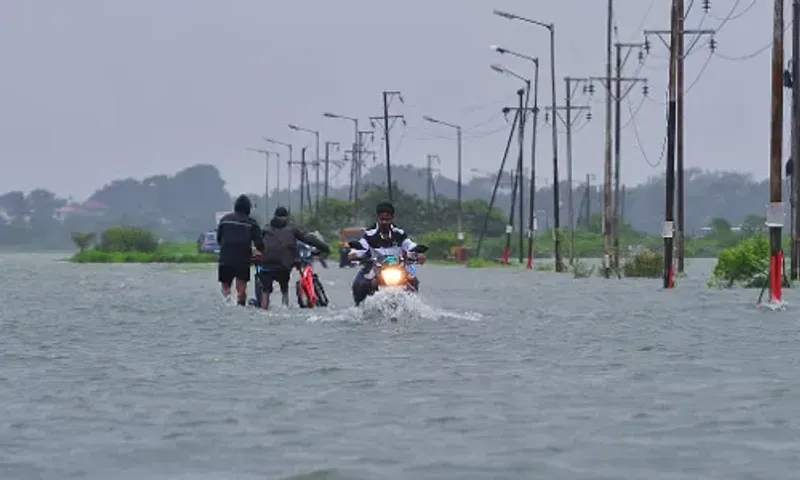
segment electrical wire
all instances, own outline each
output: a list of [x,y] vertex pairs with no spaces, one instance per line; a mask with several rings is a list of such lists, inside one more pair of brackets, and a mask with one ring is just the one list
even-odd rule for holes
[[[658,167],[664,156],[667,142],[668,135],[665,134],[662,144],[661,151],[659,158],[655,163],[651,163],[648,157],[642,144],[638,129],[638,128],[634,119],[632,123],[635,138],[637,145],[644,160],[652,169]],[[633,114],[633,108],[630,99],[626,99],[627,106],[632,118],[636,118]]]
[[752,0],[751,4],[742,11],[734,15],[736,9],[741,2],[741,0],[737,0],[728,15],[724,18],[715,17],[715,16],[709,13],[708,15],[712,18],[717,20],[721,20],[723,22],[718,26],[717,30],[729,21],[735,20],[740,18],[752,9],[756,4],[758,0]]
[[740,62],[749,60],[754,58],[760,55],[772,47],[772,42],[766,45],[751,53],[741,56],[734,57],[730,56],[723,55],[719,53],[715,52],[714,55],[724,60],[734,62]]
[[695,78],[688,86],[684,88],[684,96],[688,95],[689,92],[696,86],[706,70],[710,63],[712,58],[713,58],[714,54],[713,52],[709,52],[709,54],[700,70]]
[[[770,41],[769,43],[763,46],[755,51],[745,55],[736,57],[725,56],[716,52],[716,50],[714,54],[724,60],[737,62],[749,60],[758,56],[772,47],[773,43]],[[793,21],[790,21],[784,29],[783,34],[784,34],[792,27]]]
[[638,114],[642,108],[646,101],[647,97],[643,95],[638,105],[635,109],[631,111],[628,119],[620,128],[622,131],[632,124],[635,118]]

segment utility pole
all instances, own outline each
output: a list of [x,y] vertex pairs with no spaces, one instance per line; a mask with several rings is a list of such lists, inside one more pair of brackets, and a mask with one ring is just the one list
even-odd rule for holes
[[[693,50],[702,36],[712,36],[709,42],[709,46],[712,52],[716,49],[716,43],[713,37],[717,31],[710,29],[689,30],[685,29],[685,18],[687,14],[684,4],[684,0],[675,0],[678,15],[676,29],[677,30],[676,45],[675,87],[676,91],[676,146],[677,214],[677,220],[675,252],[677,257],[677,271],[682,273],[685,268],[685,197],[684,186],[685,122],[684,107],[685,89],[684,85],[685,73],[685,59]],[[644,30],[645,38],[644,51],[649,53],[650,47],[648,36],[657,35],[667,48],[672,48],[665,38],[672,35],[672,29],[668,30]],[[704,1],[702,7],[706,14],[710,8],[710,2]],[[687,35],[693,36],[687,49],[684,39]]]
[[[584,84],[584,91],[589,90],[588,86],[589,78],[568,77],[564,77],[566,90],[565,99],[565,122],[567,133],[567,172],[569,189],[568,200],[568,218],[570,225],[570,266],[574,265],[575,237],[574,200],[572,154],[572,127],[573,123],[572,116],[572,107],[571,103],[578,85]],[[590,113],[587,112],[587,118],[591,118]]]
[[385,150],[387,185],[389,202],[393,201],[392,187],[391,166],[390,128],[389,119],[394,120],[401,119],[405,125],[405,119],[403,115],[389,115],[390,100],[395,97],[399,99],[401,103],[404,103],[402,95],[400,91],[382,91],[383,101],[383,115],[369,118],[374,129],[377,122],[383,121],[383,127]]
[[771,78],[772,84],[770,163],[770,202],[767,214],[766,223],[769,229],[771,253],[770,270],[770,304],[776,307],[783,306],[782,294],[783,278],[782,266],[783,262],[783,253],[781,247],[783,222],[782,185],[783,95],[783,61],[784,57],[783,40],[784,25],[783,8],[783,0],[774,0],[774,11]]
[[324,198],[326,202],[329,198],[330,169],[330,147],[334,146],[339,150],[339,142],[325,141],[325,157],[324,161],[325,165],[325,170],[324,174],[325,178],[324,191]]
[[[305,212],[305,197],[307,178],[307,171],[306,152],[308,147],[304,146],[301,149],[301,160],[297,163],[300,167],[300,211],[301,217]],[[309,205],[310,203],[310,197],[309,199]]]
[[365,151],[364,148],[365,143],[364,139],[368,134],[371,141],[374,140],[374,132],[370,130],[366,131],[360,130],[357,133],[357,141],[356,150],[352,153],[353,162],[352,166],[353,178],[353,196],[354,222],[360,225],[360,214],[359,206],[362,170],[364,163],[364,154],[367,153],[375,156],[375,151]]
[[[572,202],[573,195],[571,182],[572,178],[572,128],[580,118],[579,116],[572,116],[572,111],[586,111],[587,119],[591,119],[590,107],[585,105],[581,106],[571,104],[572,98],[575,92],[575,83],[587,81],[589,79],[570,77],[566,77],[567,83],[567,91],[566,104],[562,106],[556,106],[556,111],[553,116],[558,118],[565,127],[566,131],[567,145],[567,173],[570,190],[568,197],[568,218],[570,225],[570,247],[569,254],[570,260],[570,265],[574,265],[574,214]],[[546,113],[545,120],[548,121],[548,117],[552,110],[552,106],[545,106]],[[553,209],[558,210],[561,206],[556,204]],[[563,117],[560,112],[564,112]],[[553,122],[557,121],[555,117]]]
[[[643,43],[615,43],[616,51],[615,105],[615,130],[614,151],[615,155],[614,166],[613,224],[613,268],[619,273],[620,266],[622,215],[621,210],[622,200],[620,195],[621,181],[621,107],[622,101],[630,91],[633,85],[639,82],[643,83],[643,95],[647,96],[648,92],[647,78],[640,78],[624,79],[623,70],[633,49],[639,49],[639,59],[643,62]],[[627,81],[631,86],[623,92],[621,84]],[[624,58],[622,49],[626,50]]]
[[427,178],[426,201],[428,205],[434,205],[436,198],[434,183],[434,179],[433,175],[434,171],[433,162],[440,166],[440,159],[438,155],[433,154],[429,154],[427,157]]
[[[623,69],[633,49],[644,48],[644,44],[630,43],[615,43],[616,55],[616,68],[615,76],[606,78],[600,77],[591,77],[592,80],[601,81],[614,103],[614,126],[613,130],[614,138],[612,143],[614,154],[614,160],[613,167],[607,165],[610,169],[608,177],[612,176],[610,172],[613,172],[613,196],[604,189],[604,198],[611,203],[603,207],[609,207],[612,211],[609,220],[604,219],[604,225],[611,224],[611,229],[603,229],[604,237],[612,246],[612,254],[609,259],[611,264],[605,266],[605,274],[608,279],[612,269],[619,274],[620,256],[620,236],[619,201],[621,177],[621,103],[637,83],[643,83],[643,94],[648,95],[647,79],[640,77],[626,77],[622,75]],[[621,88],[623,83],[627,84],[626,89]],[[612,187],[607,184],[608,192]],[[623,49],[627,50],[623,58]],[[608,131],[607,136],[611,136],[611,131]],[[639,59],[643,59],[642,54]],[[612,83],[614,88],[612,93]]]
[[[264,196],[265,222],[270,218],[269,213],[269,205],[268,207],[269,199],[269,163],[271,151],[266,150],[262,149],[250,148],[246,148],[246,150],[251,152],[263,154],[265,163],[265,194]],[[278,160],[279,162],[279,155]]]
[[[288,174],[287,201],[287,207],[291,213],[292,197],[292,176],[291,172],[293,159],[293,147],[291,143],[284,142],[269,138],[263,136],[263,140],[268,143],[280,145],[285,147],[288,149],[289,157],[287,162]],[[280,170],[278,166],[278,179],[280,179]],[[280,187],[277,188],[280,190]]]
[[586,200],[587,198],[586,207],[586,222],[587,230],[591,228],[591,174],[586,174]]
[[791,280],[798,280],[800,269],[800,203],[800,169],[796,162],[800,159],[800,34],[800,0],[792,0],[792,48],[791,71],[792,105],[792,142],[791,155],[793,166],[791,174],[792,180],[791,202],[793,206],[792,211],[792,222],[791,269],[790,276]]
[[611,219],[612,210],[611,205],[612,135],[612,98],[610,85],[612,76],[612,43],[613,21],[613,0],[608,0],[607,5],[607,18],[606,73],[605,77],[606,81],[605,149],[604,174],[604,206],[603,223],[604,251],[603,265],[605,278],[610,278],[611,239],[610,238],[612,224]]
[[[527,113],[524,109],[529,108],[524,105],[525,89],[521,89],[517,92],[519,100],[518,112],[519,112],[518,132],[519,154],[516,169],[515,180],[512,187],[511,199],[511,203],[508,220],[508,227],[506,233],[506,242],[503,254],[503,264],[509,264],[511,236],[514,220],[514,214],[517,201],[518,187],[520,190],[520,198],[523,185],[523,164],[524,126]],[[522,220],[522,214],[520,211],[518,227],[521,233],[523,227]],[[522,252],[519,251],[520,263],[522,262]],[[522,237],[520,237],[520,251],[522,246]],[[519,209],[523,208],[522,202],[520,202]]]
[[675,162],[676,88],[677,49],[678,45],[678,18],[680,14],[677,0],[673,0],[671,11],[671,23],[668,92],[668,110],[666,176],[665,180],[666,192],[665,219],[662,230],[662,236],[664,240],[664,260],[663,287],[668,290],[674,287],[673,245],[674,237],[674,226]]

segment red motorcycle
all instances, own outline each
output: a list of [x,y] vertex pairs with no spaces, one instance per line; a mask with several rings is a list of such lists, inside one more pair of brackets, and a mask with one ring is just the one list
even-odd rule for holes
[[296,263],[296,267],[300,275],[300,279],[296,283],[296,292],[298,304],[301,308],[327,307],[329,303],[327,295],[322,284],[312,266],[312,257],[319,256],[319,252],[309,252],[300,254],[300,260]]

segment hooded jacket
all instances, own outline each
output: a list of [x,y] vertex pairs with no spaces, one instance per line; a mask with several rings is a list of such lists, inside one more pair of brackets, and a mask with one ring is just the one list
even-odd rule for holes
[[220,247],[219,264],[240,267],[249,267],[252,255],[252,245],[261,252],[265,251],[261,228],[256,221],[249,216],[251,209],[251,203],[248,197],[243,195],[238,197],[234,205],[234,212],[221,217],[217,230],[217,241]]
[[315,247],[323,253],[330,253],[330,247],[316,237],[301,230],[289,222],[288,217],[276,216],[271,219],[269,226],[264,229],[263,234],[265,249],[262,265],[267,268],[290,270],[297,260],[298,256],[297,242],[299,241]]

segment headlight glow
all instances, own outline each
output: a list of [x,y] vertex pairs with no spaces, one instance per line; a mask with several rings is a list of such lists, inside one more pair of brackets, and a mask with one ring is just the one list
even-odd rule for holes
[[400,284],[403,279],[403,273],[400,269],[393,268],[389,269],[381,269],[381,276],[384,281],[387,285],[396,285]]

